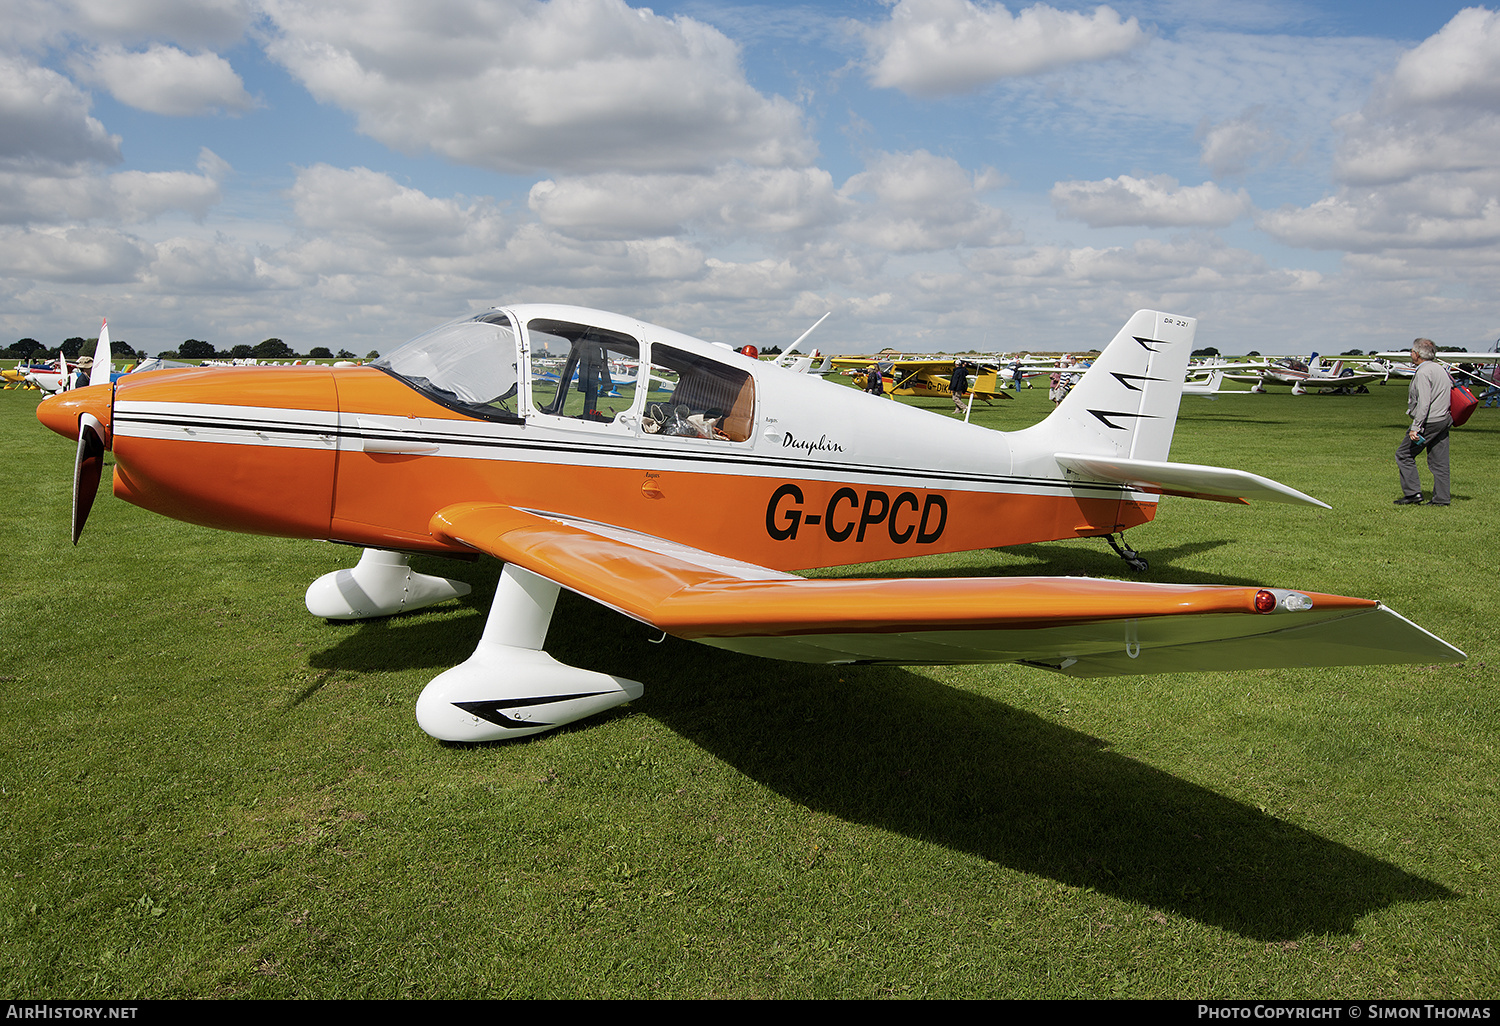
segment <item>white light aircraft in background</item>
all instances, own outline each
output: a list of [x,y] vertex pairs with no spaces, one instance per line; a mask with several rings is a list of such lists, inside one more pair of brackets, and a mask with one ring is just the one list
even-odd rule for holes
[[1294,395],[1304,394],[1308,388],[1323,390],[1358,387],[1379,381],[1382,375],[1366,373],[1355,373],[1345,368],[1343,360],[1337,361],[1331,369],[1325,369],[1318,354],[1314,353],[1306,363],[1291,356],[1262,366],[1256,372],[1244,373],[1230,371],[1225,374],[1230,380],[1253,384],[1252,392],[1265,392],[1265,385],[1290,385]]

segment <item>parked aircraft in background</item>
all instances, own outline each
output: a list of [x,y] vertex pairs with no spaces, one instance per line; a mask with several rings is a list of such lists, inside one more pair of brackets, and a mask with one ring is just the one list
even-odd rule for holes
[[[804,579],[793,570],[1067,538],[1104,537],[1139,570],[1146,562],[1113,537],[1154,518],[1162,495],[1324,505],[1297,490],[1247,472],[1167,460],[1196,321],[1155,311],[1136,312],[1052,415],[1023,431],[999,433],[812,379],[630,317],[564,305],[502,307],[435,327],[367,368],[214,368],[134,375],[44,400],[38,419],[76,441],[73,534],[78,539],[109,451],[114,452],[113,493],[150,511],[222,529],[341,542],[367,549],[356,567],[328,573],[308,587],[305,602],[314,615],[345,620],[390,615],[467,592],[467,584],[410,570],[407,554],[492,555],[505,563],[482,638],[470,659],[430,681],[416,705],[419,724],[439,739],[478,740],[533,734],[641,696],[641,683],[564,665],[542,651],[559,589],[565,587],[663,632],[735,652],[819,663],[1019,662],[1077,676],[1464,659],[1464,654],[1375,601],[1266,587],[1177,585],[1069,578]],[[614,381],[620,400],[604,400],[595,368],[610,360],[634,362],[634,378]],[[542,345],[569,355],[558,374],[541,374],[535,355]]]
[[[832,360],[834,368],[854,368],[857,380],[862,379],[862,370],[878,363],[885,377],[884,390],[887,395],[949,398],[952,394],[950,387],[951,377],[957,361],[953,358],[902,358],[889,361],[865,357],[839,357]],[[1004,392],[1004,383],[998,378],[996,366],[980,366],[974,362],[968,391],[988,404],[995,397],[1011,398]]]
[[834,369],[833,357],[821,355],[818,349],[814,348],[808,356],[789,356],[783,354],[772,361],[778,366],[797,373],[809,374],[821,377],[832,373]]
[[29,374],[40,371],[45,372],[52,372],[56,370],[55,366],[49,362],[32,363],[28,361],[18,362],[16,367],[0,370],[0,379],[12,385],[26,382]]
[[1323,390],[1360,387],[1381,380],[1381,375],[1367,373],[1359,374],[1345,368],[1343,360],[1337,361],[1331,369],[1324,369],[1318,354],[1314,353],[1307,362],[1289,357],[1264,365],[1252,372],[1225,372],[1230,380],[1253,384],[1252,392],[1265,392],[1265,385],[1291,385],[1293,394],[1304,394],[1308,388]]
[[[1487,389],[1494,385],[1494,371],[1488,374],[1472,372],[1464,369],[1462,365],[1491,364],[1500,366],[1500,352],[1482,352],[1438,351],[1435,360],[1444,365],[1455,378],[1464,378]],[[1394,368],[1393,373],[1410,378],[1414,372],[1409,352],[1384,352],[1374,355],[1384,361],[1389,361]]]
[[1224,391],[1222,387],[1227,367],[1213,367],[1211,368],[1190,368],[1182,390],[1183,396],[1194,396],[1214,398],[1220,395],[1249,395],[1251,391],[1243,390]]
[[[834,368],[831,356],[820,357],[819,351],[815,348],[806,356],[796,354],[797,348],[804,341],[829,317],[832,312],[827,312],[800,336],[770,361],[776,366],[799,373],[825,376],[831,373]],[[746,353],[743,348],[741,352],[754,358],[759,357],[752,347],[745,347],[753,351]]]
[[[1436,360],[1445,364],[1482,363],[1495,363],[1500,362],[1500,352],[1437,351]],[[1395,361],[1408,361],[1405,365],[1409,368],[1410,353],[1383,352],[1372,355],[1381,359]]]
[[55,393],[66,389],[77,373],[78,363],[69,364],[63,355],[59,352],[58,359],[49,366],[41,369],[32,368],[25,376],[25,382],[47,393]]

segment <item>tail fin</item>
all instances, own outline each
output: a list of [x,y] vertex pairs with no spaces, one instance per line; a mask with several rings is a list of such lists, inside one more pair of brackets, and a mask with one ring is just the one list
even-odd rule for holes
[[1042,426],[1059,442],[1057,449],[1140,460],[1164,461],[1168,458],[1186,372],[1195,336],[1196,319],[1145,310],[1135,313]]
[[1319,500],[1274,481],[1249,473],[1225,468],[1167,462],[1197,320],[1153,311],[1138,311],[1049,418],[1033,428],[1016,434],[1013,449],[1016,466],[1029,458],[1038,466],[1049,462],[1074,479],[1119,482],[1150,493],[1236,501],[1251,499],[1327,507]]

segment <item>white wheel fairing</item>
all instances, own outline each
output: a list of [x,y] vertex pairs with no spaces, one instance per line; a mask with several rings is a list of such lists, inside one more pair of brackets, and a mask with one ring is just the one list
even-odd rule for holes
[[430,681],[415,706],[419,724],[430,736],[449,741],[486,741],[532,735],[609,709],[641,696],[644,688],[639,682],[561,664],[542,650],[559,590],[559,585],[514,564],[504,566],[482,637],[472,657]]
[[410,569],[408,556],[398,553],[366,548],[355,568],[343,569],[325,574],[310,585],[305,596],[306,607],[312,615],[328,619],[349,620],[393,615],[469,594],[472,587],[463,582],[416,572]]

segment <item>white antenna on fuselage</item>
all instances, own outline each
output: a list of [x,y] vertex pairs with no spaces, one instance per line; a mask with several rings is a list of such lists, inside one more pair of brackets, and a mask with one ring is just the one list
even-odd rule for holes
[[787,366],[788,359],[798,346],[802,342],[831,315],[831,310],[824,315],[792,343],[777,357],[776,362],[778,366]]

